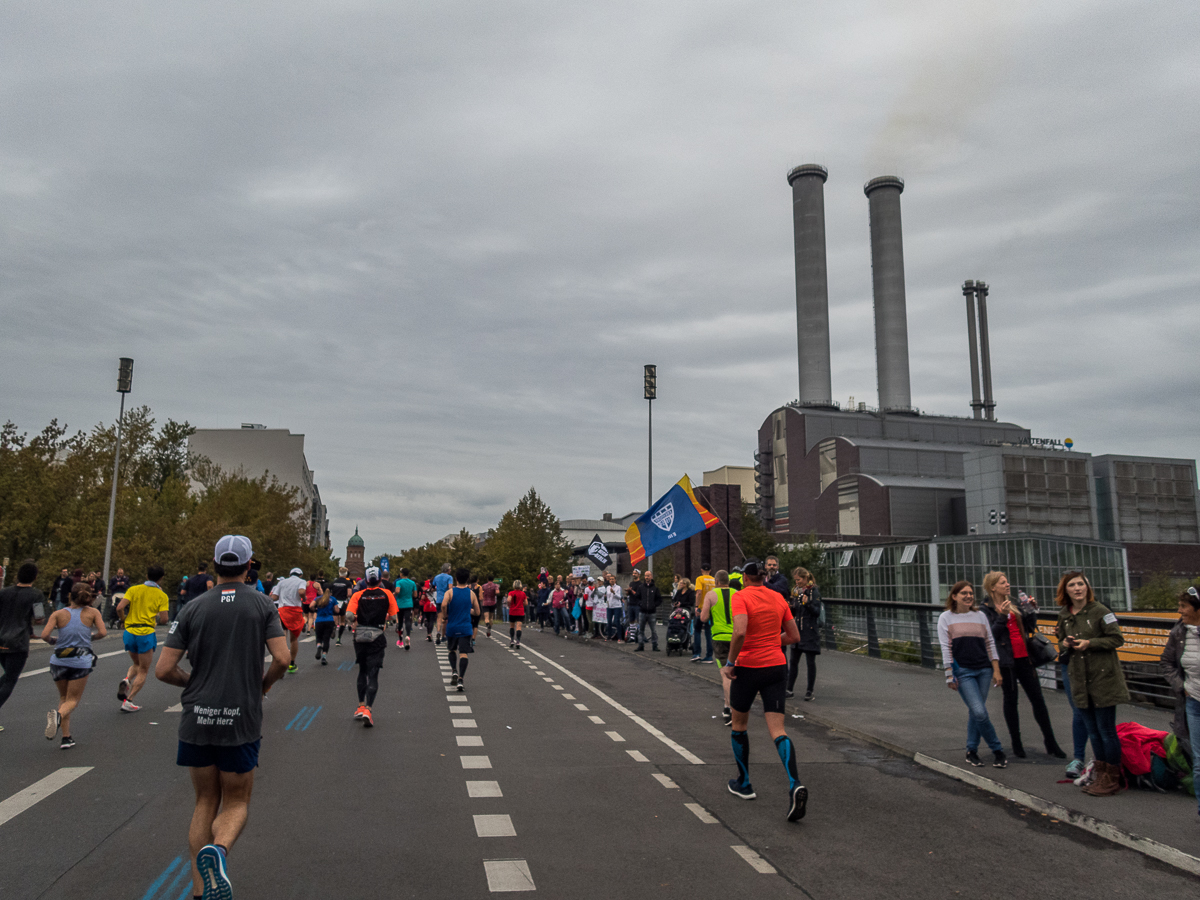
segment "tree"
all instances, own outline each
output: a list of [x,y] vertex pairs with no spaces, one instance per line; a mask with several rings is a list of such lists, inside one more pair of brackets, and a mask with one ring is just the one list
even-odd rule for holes
[[572,548],[563,536],[559,520],[532,487],[514,508],[504,513],[496,527],[490,530],[485,548],[490,573],[501,578],[508,584],[519,578],[526,586],[535,584],[539,568],[543,566],[555,574],[567,572]]
[[818,541],[815,533],[810,533],[800,547],[792,547],[777,552],[781,571],[790,578],[791,572],[795,567],[802,567],[809,570],[822,594],[828,596],[833,596],[837,589],[837,574],[835,568],[828,559],[826,547]]
[[463,527],[449,544],[449,559],[452,575],[460,568],[465,568],[475,575],[479,575],[484,561],[484,552],[477,544],[475,538]]
[[[1174,611],[1177,607],[1179,595],[1189,586],[1189,581],[1182,579],[1173,579],[1167,572],[1154,572],[1147,581],[1135,591],[1133,610],[1160,611]],[[1190,586],[1200,587],[1200,578],[1190,581]]]
[[773,537],[766,529],[758,517],[757,507],[744,500],[742,500],[742,526],[741,545],[746,558],[753,558],[763,561],[767,555],[777,552],[777,546]]

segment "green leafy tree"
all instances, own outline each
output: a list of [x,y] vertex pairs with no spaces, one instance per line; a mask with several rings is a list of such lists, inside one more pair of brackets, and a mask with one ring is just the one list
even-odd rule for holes
[[399,567],[408,568],[412,578],[419,584],[434,577],[441,569],[442,564],[449,562],[449,545],[439,541],[406,550],[399,557]]
[[1173,579],[1167,572],[1156,572],[1135,591],[1133,609],[1148,611],[1174,611],[1177,607],[1179,595],[1190,585],[1200,588],[1200,577],[1190,582],[1183,579]]
[[449,561],[451,565],[452,574],[460,568],[466,568],[474,575],[481,575],[485,557],[485,549],[477,546],[475,538],[463,527],[449,544]]
[[532,487],[514,508],[504,513],[496,527],[490,530],[485,548],[490,574],[500,577],[507,584],[518,578],[527,586],[535,584],[540,567],[544,566],[554,574],[568,573],[571,550],[570,544],[563,536],[559,520]]

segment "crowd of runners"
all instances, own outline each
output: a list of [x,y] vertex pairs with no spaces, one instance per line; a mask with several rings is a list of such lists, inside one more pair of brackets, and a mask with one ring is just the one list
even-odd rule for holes
[[[232,897],[226,855],[244,826],[261,741],[263,701],[278,680],[295,671],[302,634],[311,633],[317,662],[327,666],[330,647],[350,638],[358,671],[353,719],[372,729],[380,672],[392,634],[399,652],[411,652],[414,621],[429,643],[446,644],[451,690],[465,692],[469,663],[479,638],[507,628],[509,649],[520,649],[524,625],[565,638],[636,644],[635,652],[659,651],[658,618],[665,614],[667,651],[692,652],[692,662],[720,664],[721,720],[729,729],[736,776],[728,781],[728,792],[745,800],[756,799],[750,775],[749,715],[755,700],[761,700],[766,726],[788,778],[787,820],[804,817],[809,793],[799,777],[795,747],[784,727],[785,708],[805,659],[806,700],[813,700],[823,603],[811,573],[800,567],[785,578],[775,557],[747,560],[733,571],[704,569],[695,582],[679,577],[665,598],[650,574],[634,571],[629,586],[621,587],[611,574],[598,578],[540,572],[528,589],[518,580],[503,589],[497,580],[447,565],[420,584],[403,567],[393,581],[376,566],[355,581],[344,567],[329,581],[295,567],[281,580],[259,578],[249,538],[226,534],[214,547],[213,564],[201,563],[174,610],[162,586],[162,567],[150,566],[141,584],[126,584],[111,609],[130,662],[116,689],[120,712],[134,714],[158,647],[158,627],[171,623],[153,671],[160,681],[183,688],[177,764],[190,770],[197,802],[189,830],[196,897]],[[1035,605],[1011,603],[1007,578],[993,571],[982,582],[987,602],[979,609],[969,582],[954,584],[938,629],[948,683],[969,707],[967,762],[978,767],[977,743],[987,741],[999,768],[1007,761],[984,707],[989,683],[1005,686],[1005,714],[1016,755],[1023,755],[1016,712],[1018,684],[1030,699],[1049,754],[1062,759],[1035,676]],[[35,584],[38,566],[29,560],[18,568],[16,586],[0,591],[0,707],[9,698],[28,656],[32,622],[42,625],[40,638],[53,646],[50,670],[59,701],[47,714],[45,736],[66,750],[76,746],[70,725],[97,659],[92,643],[109,635],[93,584],[82,578],[52,592],[52,610]],[[1085,742],[1095,746],[1094,778],[1084,779],[1090,794],[1115,794],[1122,750],[1114,732],[1113,708],[1129,699],[1114,654],[1122,639],[1116,617],[1096,601],[1083,572],[1070,572],[1059,585],[1059,643],[1074,714],[1075,755],[1067,772],[1080,775]],[[1163,670],[1182,698],[1179,719],[1200,733],[1200,598],[1194,588],[1180,597],[1180,622],[1163,657]]]

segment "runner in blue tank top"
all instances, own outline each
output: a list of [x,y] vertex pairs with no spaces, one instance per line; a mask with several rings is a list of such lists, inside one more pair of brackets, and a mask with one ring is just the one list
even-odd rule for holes
[[442,613],[444,617],[450,665],[452,669],[451,684],[456,685],[459,692],[465,691],[464,678],[469,661],[466,655],[472,652],[472,615],[479,615],[479,603],[469,586],[470,570],[461,567],[455,574],[455,586],[445,591],[441,599]]

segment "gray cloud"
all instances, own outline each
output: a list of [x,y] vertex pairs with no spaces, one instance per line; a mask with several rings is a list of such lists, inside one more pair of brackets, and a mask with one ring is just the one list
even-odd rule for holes
[[34,429],[54,415],[82,428],[115,415],[115,357],[137,358],[135,401],[208,428],[254,421],[302,432],[340,544],[359,523],[371,553],[489,526],[532,485],[565,517],[629,512],[645,501],[645,421],[640,365],[657,362],[655,484],[727,463],[749,464],[756,428],[773,407],[797,395],[788,167],[815,160],[831,169],[826,188],[835,397],[876,400],[865,180],[892,168],[908,182],[903,199],[914,402],[930,412],[967,414],[969,396],[961,281],[988,280],[999,414],[1044,436],[1073,436],[1081,450],[1196,456],[1199,379],[1191,346],[1200,273],[1196,216],[1197,49],[1177,38],[1200,25],[1194,4],[1061,1],[1037,4],[854,2],[814,14],[793,4],[696,2],[669,4],[217,4],[198,9],[76,4],[69,17],[36,3],[0,10],[0,229],[0,416]]

